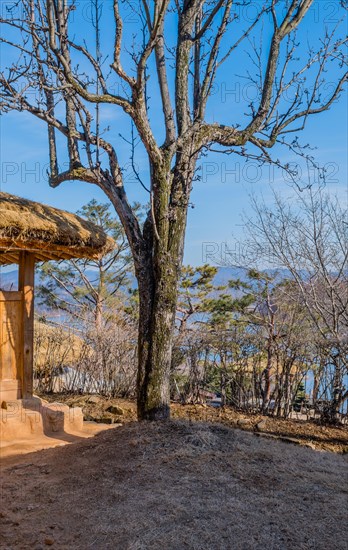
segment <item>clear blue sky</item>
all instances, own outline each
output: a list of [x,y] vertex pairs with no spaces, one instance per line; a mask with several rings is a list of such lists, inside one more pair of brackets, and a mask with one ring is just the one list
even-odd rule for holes
[[[195,183],[191,201],[194,206],[189,213],[184,262],[196,265],[202,264],[202,245],[206,242],[222,243],[227,241],[233,248],[236,240],[243,239],[243,230],[240,217],[243,211],[250,212],[249,197],[250,192],[262,193],[265,198],[271,196],[270,183],[286,197],[291,195],[291,188],[281,172],[266,166],[258,169],[255,162],[245,163],[241,157],[211,153],[201,160],[200,180]],[[66,210],[75,211],[92,198],[105,202],[106,198],[96,186],[79,182],[66,182],[56,189],[52,189],[48,186],[46,173],[48,158],[46,125],[28,114],[12,112],[0,117],[1,144],[1,190],[46,203]],[[340,100],[326,113],[312,117],[301,137],[302,143],[309,143],[317,148],[313,156],[328,169],[328,191],[339,194],[343,202],[347,200],[347,97],[344,93]],[[244,75],[251,66],[249,58],[245,51],[248,46],[247,42],[233,59],[225,65],[209,104],[208,119],[231,125],[237,120],[241,120],[254,90],[245,87]],[[147,196],[132,175],[129,163],[129,148],[119,137],[119,132],[128,135],[130,124],[117,108],[108,106],[101,110],[102,126],[111,128],[106,137],[115,144],[126,173],[126,188],[131,201],[147,201]],[[299,53],[305,55],[308,41],[313,40],[314,45],[324,26],[334,25],[336,16],[333,3],[318,0],[302,27],[299,37]],[[113,25],[109,12],[111,5],[109,0],[105,0],[103,4],[102,29],[102,54],[108,50],[108,44],[112,43]],[[88,37],[88,1],[79,3],[81,11],[79,21],[75,20],[76,42],[84,34]],[[157,93],[153,88],[151,114],[151,122],[157,133],[161,131],[162,114],[156,109]],[[126,43],[139,28],[136,19],[129,15],[126,22]],[[136,161],[145,179],[147,175],[147,161],[143,150],[139,148]],[[255,36],[263,39],[266,51],[270,34],[267,25],[255,32]],[[285,161],[295,160],[287,151],[278,149],[273,155]],[[1,47],[1,66],[5,67],[10,57],[7,48]],[[236,31],[245,27],[249,14],[241,13],[241,22],[233,27]],[[63,140],[59,140],[60,164],[66,161]],[[326,76],[330,82],[335,82],[338,73],[334,70]],[[302,165],[303,181],[307,181],[306,167]]]

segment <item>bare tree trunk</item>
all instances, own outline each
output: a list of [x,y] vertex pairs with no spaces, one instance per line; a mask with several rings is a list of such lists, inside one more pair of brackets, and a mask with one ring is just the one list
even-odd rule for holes
[[314,409],[316,408],[316,404],[318,399],[319,387],[320,377],[319,372],[318,374],[314,374],[313,386],[312,395],[312,404]]
[[[188,198],[178,196],[174,191],[170,198],[161,196],[152,206],[147,223],[148,227],[144,227],[144,240],[145,244],[140,263],[135,266],[139,287],[140,303],[138,349],[138,368],[137,391],[138,418],[142,420],[158,420],[170,418],[170,374],[174,328],[179,277],[182,265]],[[170,169],[165,174],[154,176],[153,187],[159,184],[159,177],[163,179],[168,182],[172,177]],[[175,180],[172,188],[177,189]],[[190,174],[188,178],[190,188]]]
[[271,371],[273,363],[273,358],[274,352],[273,347],[272,336],[269,337],[267,352],[267,365],[263,372],[264,386],[262,394],[262,410],[263,414],[267,413],[269,408],[271,392]]
[[173,337],[176,305],[177,279],[176,275],[171,278],[164,279],[154,282],[150,275],[147,281],[139,281],[140,299],[138,353],[138,415],[139,419],[153,420],[166,419],[170,414],[170,374]]
[[140,309],[138,351],[138,415],[139,419],[155,420],[169,418],[170,389],[169,377],[171,362],[172,338],[175,309],[172,304],[168,304],[165,297],[160,290],[153,290],[150,303],[147,299],[148,293],[140,291]]
[[187,385],[187,389],[185,397],[186,402],[195,404],[201,402],[200,389],[200,382],[201,380],[197,358],[197,350],[193,347],[188,351],[189,367],[189,379]]
[[96,297],[95,310],[95,328],[97,332],[97,333],[101,333],[103,325],[103,300],[100,292],[99,291]]
[[323,422],[331,424],[335,424],[340,423],[340,410],[342,405],[347,398],[348,392],[344,392],[343,386],[343,382],[342,369],[340,362],[340,357],[339,356],[331,358],[333,363],[335,371],[334,376],[332,392],[332,397],[329,406],[324,408],[321,418]]
[[226,365],[225,360],[224,358],[221,362],[220,382],[221,402],[221,406],[225,408],[226,402],[226,388],[227,384]]

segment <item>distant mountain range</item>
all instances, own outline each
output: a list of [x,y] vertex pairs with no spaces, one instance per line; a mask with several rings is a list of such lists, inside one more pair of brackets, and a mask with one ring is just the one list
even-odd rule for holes
[[[234,279],[239,279],[244,282],[248,280],[246,268],[238,267],[219,267],[216,275],[214,279],[214,284],[217,286],[222,286],[227,285],[228,281]],[[16,270],[4,271],[0,270],[0,290],[15,290],[17,287],[18,274]],[[95,279],[95,271],[87,269],[86,274],[89,280]],[[289,275],[285,269],[284,269],[278,271],[279,279],[282,279]],[[38,274],[36,274],[36,284],[40,284],[40,279]],[[133,288],[136,288],[136,280],[134,276],[134,280],[132,284]],[[274,274],[275,270],[267,270],[267,273]]]
[[15,290],[17,287],[18,273],[16,270],[8,272],[4,272],[0,269],[0,290]]
[[241,281],[246,282],[248,278],[247,277],[247,269],[240,267],[230,267],[224,266],[226,267],[219,267],[216,275],[214,278],[214,285],[218,286],[222,286],[227,285],[230,280],[235,279],[240,279]]

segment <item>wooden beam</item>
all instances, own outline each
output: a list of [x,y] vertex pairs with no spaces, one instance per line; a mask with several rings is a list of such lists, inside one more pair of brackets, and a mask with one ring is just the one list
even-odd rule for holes
[[49,255],[36,252],[35,253],[35,257],[38,262],[44,262],[52,260],[56,261],[60,261],[61,259],[61,258],[52,254],[49,254]]
[[9,300],[12,301],[22,301],[22,296],[23,296],[22,292],[16,291],[1,291],[0,289],[0,302],[5,302]]
[[19,258],[18,253],[12,253],[0,252],[0,264],[3,265],[18,264],[19,262]]
[[[38,252],[42,254],[53,254],[60,257],[61,259],[66,258],[82,258],[95,259],[104,253],[102,249],[95,248],[85,245],[61,245],[48,242],[32,241],[23,241],[7,238],[0,238],[0,249],[8,253],[12,253],[18,251],[22,251],[26,250],[27,252],[34,253]],[[113,248],[110,243],[110,251]]]
[[31,397],[33,393],[33,344],[34,322],[34,281],[35,255],[27,252],[21,252],[20,256],[18,289],[23,292],[23,306],[22,310],[23,334],[23,367],[21,375],[22,387],[22,397],[25,398]]

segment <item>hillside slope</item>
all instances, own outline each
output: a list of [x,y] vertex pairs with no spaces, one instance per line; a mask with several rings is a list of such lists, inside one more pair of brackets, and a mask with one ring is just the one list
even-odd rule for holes
[[345,457],[275,441],[264,440],[253,435],[216,424],[194,423],[176,420],[162,424],[132,423],[102,433],[94,438],[65,447],[43,451],[20,458],[15,465],[4,465],[2,476],[2,510],[1,517],[3,540],[0,547],[5,549],[38,549],[50,546],[66,549],[171,550],[183,549],[202,550],[295,549],[336,550],[345,549],[348,538],[346,519],[347,509],[347,488],[344,482],[347,475],[347,461]]

